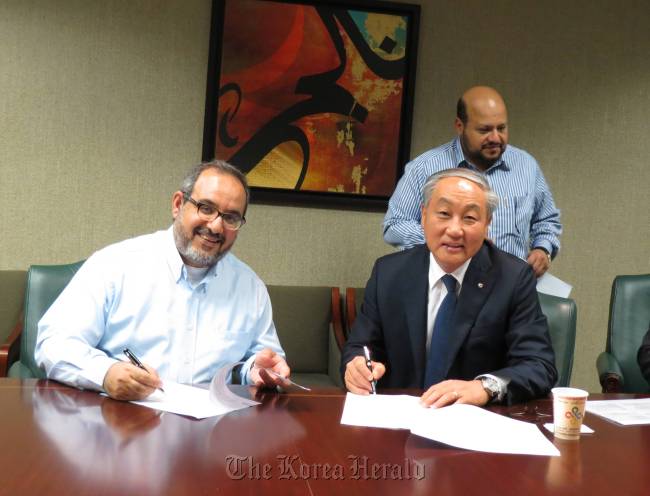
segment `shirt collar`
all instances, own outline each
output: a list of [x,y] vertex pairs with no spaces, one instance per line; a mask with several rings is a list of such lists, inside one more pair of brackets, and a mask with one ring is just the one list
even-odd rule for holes
[[[446,273],[438,264],[431,252],[430,253],[430,259],[428,279],[429,279],[429,292]],[[458,283],[459,288],[462,287],[463,280],[468,267],[472,259],[470,258],[459,267],[451,273]]]
[[[453,140],[452,153],[456,166],[462,168],[467,168],[483,173],[478,169],[465,158],[459,135]],[[506,160],[506,156],[508,152],[508,146],[506,146],[506,150],[499,160],[485,171],[486,172],[501,167],[505,170],[509,170],[510,168]]]

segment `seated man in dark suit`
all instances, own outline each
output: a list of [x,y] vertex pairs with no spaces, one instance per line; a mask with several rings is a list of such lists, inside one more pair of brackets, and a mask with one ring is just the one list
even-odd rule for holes
[[650,383],[650,324],[648,330],[644,337],[641,345],[638,351],[637,358],[638,363],[642,373],[645,379]]
[[[390,254],[377,260],[365,290],[364,301],[343,351],[342,366],[346,387],[353,393],[366,394],[372,391],[371,380],[378,380],[378,386],[388,388],[425,388],[421,402],[427,406],[439,407],[456,402],[481,406],[493,401],[519,402],[547,395],[557,377],[547,322],[538,302],[535,274],[525,262],[500,250],[486,240],[487,232],[498,198],[480,174],[466,169],[449,169],[433,175],[427,181],[423,190],[422,222],[426,243],[401,252]],[[371,372],[364,358],[364,346],[368,347],[373,359]]]

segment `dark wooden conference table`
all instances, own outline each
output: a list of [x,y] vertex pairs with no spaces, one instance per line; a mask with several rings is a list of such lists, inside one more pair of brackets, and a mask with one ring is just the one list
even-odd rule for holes
[[[407,431],[355,427],[339,425],[346,393],[336,389],[323,389],[305,393],[260,393],[242,386],[237,393],[258,398],[263,404],[219,417],[197,420],[106,398],[95,393],[76,390],[51,381],[0,379],[0,495],[213,495],[275,494],[290,495],[485,495],[650,495],[650,426],[621,427],[589,414],[585,422],[597,432],[575,441],[553,441],[563,456],[553,457],[492,454],[461,450],[412,435]],[[511,407],[491,407],[496,411],[507,415],[524,413],[526,419],[542,423],[551,417],[537,417],[534,413],[551,413],[551,401],[546,399]],[[592,395],[592,399],[635,397],[630,395]]]

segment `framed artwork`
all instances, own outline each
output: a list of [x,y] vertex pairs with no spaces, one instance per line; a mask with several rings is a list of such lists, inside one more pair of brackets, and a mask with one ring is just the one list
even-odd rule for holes
[[213,0],[203,148],[203,160],[222,159],[236,166],[246,174],[252,189],[252,202],[273,202],[374,209],[385,208],[409,156],[419,17],[419,5],[367,0],[338,1],[334,0]]

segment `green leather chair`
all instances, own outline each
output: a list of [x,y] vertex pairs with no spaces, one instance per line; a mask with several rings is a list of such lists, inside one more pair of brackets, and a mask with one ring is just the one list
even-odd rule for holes
[[540,303],[542,311],[547,318],[550,335],[555,354],[555,363],[558,374],[558,378],[556,386],[569,386],[573,367],[576,332],[577,312],[576,304],[572,299],[562,298],[541,293],[538,293]]
[[[576,330],[577,311],[575,301],[539,293],[538,294],[542,310],[548,321],[550,335],[555,354],[555,359],[558,376],[557,386],[566,386],[570,385],[573,364]],[[349,332],[363,300],[364,288],[346,288],[346,302],[345,319]]]
[[596,364],[599,378],[603,392],[642,393],[650,392],[650,386],[642,375],[637,362],[637,353],[644,335],[647,331],[650,320],[650,274],[643,275],[624,275],[616,276],[612,285],[606,346],[606,350],[598,355]]
[[24,309],[24,320],[20,343],[20,359],[12,364],[9,370],[9,377],[34,378],[45,378],[45,373],[36,364],[34,358],[35,344],[38,330],[37,326],[40,319],[59,295],[84,262],[80,262],[64,265],[31,265],[27,275]]
[[282,346],[286,354],[288,363],[291,368],[291,377],[299,384],[317,387],[343,387],[339,372],[340,358],[340,350],[343,344],[342,322],[340,318],[340,297],[338,288],[323,287],[281,286],[268,285],[268,289],[273,309],[273,319]]

